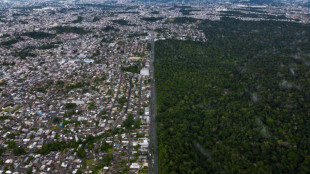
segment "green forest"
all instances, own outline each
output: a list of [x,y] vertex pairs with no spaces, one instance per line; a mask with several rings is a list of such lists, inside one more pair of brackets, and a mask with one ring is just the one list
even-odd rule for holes
[[204,31],[207,41],[201,42],[170,40],[160,41],[155,42],[155,73],[157,93],[157,109],[159,173],[169,173],[173,174],[191,173],[199,174],[212,173],[310,173],[310,39],[310,26],[296,23],[269,21],[245,21],[223,18],[219,21],[213,21],[205,20],[200,23],[199,28]]
[[64,26],[56,26],[58,27],[54,27],[51,29],[56,30],[56,33],[59,34],[68,33],[83,34],[89,33],[89,31],[84,29],[80,27],[76,27]]

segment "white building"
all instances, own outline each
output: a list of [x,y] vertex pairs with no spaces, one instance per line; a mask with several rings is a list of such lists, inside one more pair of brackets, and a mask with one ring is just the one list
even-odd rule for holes
[[144,115],[148,116],[150,114],[149,110],[150,112],[150,108],[149,107],[145,107],[145,111]]
[[143,68],[140,70],[140,74],[144,76],[149,76],[150,75],[149,70],[148,68]]
[[132,163],[130,167],[132,169],[141,169],[141,165],[140,165],[137,163]]

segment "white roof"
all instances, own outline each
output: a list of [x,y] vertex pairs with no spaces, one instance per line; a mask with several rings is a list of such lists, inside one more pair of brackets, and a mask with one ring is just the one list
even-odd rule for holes
[[13,159],[7,159],[5,162],[6,164],[13,163]]
[[143,68],[140,70],[140,74],[145,76],[149,76],[150,75],[149,70],[148,68]]
[[139,169],[141,166],[137,163],[132,163],[130,167],[130,168],[135,169]]

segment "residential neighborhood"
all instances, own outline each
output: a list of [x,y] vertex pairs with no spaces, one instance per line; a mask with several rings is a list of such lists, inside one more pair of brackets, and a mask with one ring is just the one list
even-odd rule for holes
[[[147,3],[128,2],[113,4],[85,3],[76,3],[72,1],[47,2],[27,1],[14,1],[9,5],[2,1],[0,21],[0,119],[2,123],[0,127],[0,173],[14,174],[25,173],[70,173],[74,174],[87,173],[148,173],[150,162],[154,163],[151,140],[152,127],[151,86],[152,75],[151,62],[151,34],[155,32],[155,40],[173,39],[203,42],[207,40],[203,31],[199,27],[200,19],[219,20],[223,11],[242,8],[246,7],[229,4],[215,4],[205,8],[197,6],[197,10],[189,9],[173,4],[164,4],[157,6]],[[274,7],[259,7],[273,14],[283,14],[287,17],[278,20],[309,22],[309,15],[305,15],[306,9],[301,7],[294,13],[287,13],[282,9]],[[265,20],[260,18],[237,16],[245,20]],[[186,10],[190,15],[186,15]]]

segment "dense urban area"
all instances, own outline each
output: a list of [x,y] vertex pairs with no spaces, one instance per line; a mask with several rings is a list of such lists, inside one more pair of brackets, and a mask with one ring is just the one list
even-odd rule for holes
[[310,43],[310,4],[305,1],[292,2],[288,1],[278,4],[231,3],[227,1],[206,4],[199,1],[191,3],[170,2],[110,1],[105,3],[82,1],[2,1],[0,3],[0,121],[0,173],[70,173],[74,174],[91,173],[259,173],[310,172],[310,157],[309,153],[310,139],[309,118],[310,92]]

